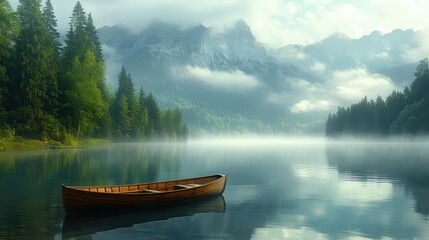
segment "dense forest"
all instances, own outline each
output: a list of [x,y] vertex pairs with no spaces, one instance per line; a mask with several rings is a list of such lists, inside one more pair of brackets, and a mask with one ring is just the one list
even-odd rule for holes
[[16,137],[49,141],[56,141],[70,144],[83,137],[111,138],[117,140],[164,139],[183,140],[188,136],[188,129],[182,122],[182,117],[179,109],[160,110],[152,93],[146,95],[142,87],[136,95],[131,77],[123,67],[118,76],[118,86],[114,92],[108,89],[105,78],[105,65],[100,42],[91,15],[85,12],[80,2],[76,3],[71,15],[67,34],[63,44],[57,29],[57,20],[50,0],[46,0],[43,8],[40,0],[20,0],[16,13],[7,0],[0,0],[0,140],[12,140]]
[[429,66],[427,58],[419,62],[415,74],[415,80],[411,83],[410,87],[406,87],[402,92],[393,91],[384,101],[380,96],[375,100],[369,100],[365,97],[361,101],[346,108],[339,107],[337,113],[329,115],[326,124],[326,135],[330,137],[335,137],[347,135],[354,136],[368,136],[373,135],[377,136],[412,135],[425,135],[429,134]]

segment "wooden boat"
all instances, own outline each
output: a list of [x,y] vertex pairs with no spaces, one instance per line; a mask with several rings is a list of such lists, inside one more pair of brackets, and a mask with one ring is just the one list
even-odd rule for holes
[[119,208],[150,208],[169,205],[176,205],[193,200],[201,199],[210,196],[221,195],[224,191],[226,184],[227,175],[226,173],[216,175],[187,179],[167,181],[126,185],[106,186],[65,186],[63,183],[62,190],[62,201],[65,212],[71,212]]

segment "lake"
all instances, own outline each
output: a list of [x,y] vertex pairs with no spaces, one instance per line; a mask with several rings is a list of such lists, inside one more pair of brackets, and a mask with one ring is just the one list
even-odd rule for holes
[[[208,139],[179,144],[167,143],[117,144],[110,146],[65,150],[52,150],[25,152],[0,152],[0,239],[65,239],[69,238],[90,239],[429,239],[429,142],[420,140],[383,142],[369,141],[330,142],[323,139],[274,139],[254,138],[249,140],[231,139]],[[79,218],[71,218],[64,213],[61,201],[61,184],[74,185],[106,185],[168,180],[208,175],[228,172],[227,185],[224,196],[165,210],[129,213],[103,214]]]

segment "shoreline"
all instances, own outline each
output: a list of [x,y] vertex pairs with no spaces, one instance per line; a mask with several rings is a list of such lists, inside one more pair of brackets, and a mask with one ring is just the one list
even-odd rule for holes
[[111,144],[113,142],[108,139],[97,139],[91,138],[89,139],[85,139],[81,140],[76,144],[70,145],[57,142],[48,142],[39,140],[29,139],[18,139],[10,141],[0,141],[0,152],[11,151],[19,151],[46,150],[69,149],[75,149],[103,145]]

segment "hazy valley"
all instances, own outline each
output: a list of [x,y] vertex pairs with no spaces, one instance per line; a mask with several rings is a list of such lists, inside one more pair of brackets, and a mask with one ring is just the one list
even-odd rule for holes
[[111,87],[115,88],[115,80],[121,67],[125,66],[132,76],[137,90],[142,84],[146,92],[153,92],[162,106],[174,107],[178,105],[183,113],[184,120],[190,127],[192,134],[197,135],[226,133],[231,135],[246,133],[281,134],[322,134],[328,113],[336,110],[338,106],[348,105],[366,96],[370,99],[374,99],[379,95],[384,98],[394,90],[401,90],[412,82],[418,61],[424,57],[424,31],[396,30],[385,34],[375,31],[358,39],[352,39],[342,34],[335,34],[319,42],[308,45],[287,45],[278,49],[269,48],[257,41],[245,21],[239,19],[234,25],[225,27],[224,31],[219,31],[200,25],[186,29],[173,25],[155,21],[138,34],[122,26],[104,27],[98,29],[107,68],[107,80]]

